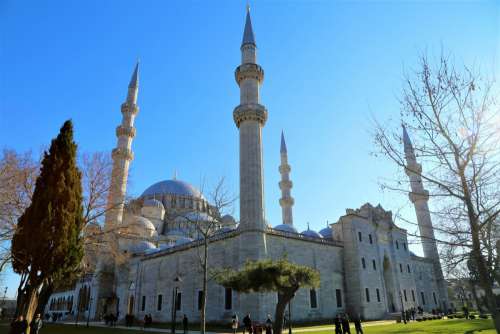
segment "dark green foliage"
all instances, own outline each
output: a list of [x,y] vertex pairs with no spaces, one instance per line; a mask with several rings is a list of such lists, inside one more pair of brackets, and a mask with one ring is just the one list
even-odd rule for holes
[[83,220],[81,174],[77,167],[76,160],[77,145],[73,142],[73,129],[71,121],[66,121],[61,129],[59,134],[52,142],[48,153],[44,153],[40,174],[36,181],[36,185],[31,204],[18,220],[17,228],[12,241],[13,268],[15,272],[21,275],[20,292],[36,289],[43,284],[48,284],[72,276],[77,270],[83,255],[83,243],[81,236]]
[[309,267],[297,265],[290,262],[285,259],[281,259],[277,261],[267,260],[247,262],[241,271],[227,270],[220,272],[217,276],[217,282],[222,285],[243,293],[258,292],[270,292],[287,293],[291,291],[295,292],[299,287],[317,287],[320,281],[319,274],[317,271]]

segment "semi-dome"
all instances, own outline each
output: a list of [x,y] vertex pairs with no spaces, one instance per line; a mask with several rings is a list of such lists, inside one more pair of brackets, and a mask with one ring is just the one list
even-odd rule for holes
[[125,221],[125,228],[124,232],[127,234],[133,235],[145,238],[149,238],[157,234],[156,229],[154,225],[151,221],[144,217],[140,216],[133,215],[131,216],[126,216]]
[[274,227],[274,230],[276,230],[284,232],[293,233],[298,234],[298,232],[292,225],[286,224],[281,224]]
[[192,211],[177,215],[174,219],[175,221],[176,222],[180,223],[185,222],[195,222],[193,223],[200,222],[209,222],[214,220],[214,218],[204,212],[197,212]]
[[323,238],[322,235],[315,231],[308,228],[308,229],[300,233],[303,235],[303,236],[315,238]]
[[143,207],[151,207],[164,209],[164,207],[162,203],[158,200],[153,198],[149,198],[144,201]]
[[234,217],[228,214],[225,214],[221,219],[222,223],[226,225],[235,225],[236,223]]
[[333,231],[331,227],[326,227],[319,231],[319,233],[323,238],[328,239],[332,239],[332,235]]
[[158,182],[154,184],[149,187],[142,193],[141,197],[145,197],[167,195],[174,195],[194,197],[204,199],[204,198],[200,191],[193,186],[186,182],[179,180],[175,179],[173,180],[166,180]]

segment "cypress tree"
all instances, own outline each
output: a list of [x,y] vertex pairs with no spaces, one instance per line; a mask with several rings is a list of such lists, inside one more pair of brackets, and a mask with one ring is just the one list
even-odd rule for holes
[[76,162],[76,154],[77,146],[73,140],[73,128],[72,123],[69,119],[63,125],[58,136],[52,142],[49,151],[44,153],[40,174],[37,180],[31,204],[20,217],[12,242],[13,270],[21,276],[21,281],[18,289],[17,314],[23,314],[30,322],[37,305],[39,292],[43,289],[57,281],[73,276],[77,271],[83,255],[83,241],[81,235],[83,220],[81,175]]

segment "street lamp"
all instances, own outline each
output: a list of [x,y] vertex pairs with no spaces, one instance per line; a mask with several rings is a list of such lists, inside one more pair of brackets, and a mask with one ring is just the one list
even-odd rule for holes
[[171,334],[175,334],[176,326],[176,320],[177,300],[178,288],[177,284],[182,282],[182,280],[180,276],[176,276],[173,282],[174,282],[173,294],[172,303],[172,317],[171,330]]
[[88,305],[87,316],[87,320],[86,325],[87,329],[89,326],[89,322],[91,309],[92,301],[92,299],[94,298],[90,297]]

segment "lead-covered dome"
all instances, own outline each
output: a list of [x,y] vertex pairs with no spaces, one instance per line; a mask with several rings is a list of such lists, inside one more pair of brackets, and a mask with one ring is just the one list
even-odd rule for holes
[[332,239],[333,233],[333,231],[331,227],[326,227],[319,231],[319,233],[323,238],[328,239]]
[[308,229],[300,233],[304,236],[314,238],[323,238],[322,235],[315,231]]
[[203,195],[201,193],[198,189],[186,182],[179,180],[175,179],[173,180],[166,180],[158,182],[154,184],[149,187],[142,193],[141,197],[146,197],[168,195],[174,195],[194,197],[204,199]]
[[162,203],[159,200],[152,198],[148,199],[147,198],[144,202],[143,207],[150,207],[164,209],[164,207]]
[[276,230],[284,232],[293,233],[297,234],[298,232],[292,225],[286,224],[281,224],[274,227],[274,230]]
[[133,215],[126,215],[125,218],[125,222],[124,227],[121,232],[129,235],[144,238],[151,238],[157,234],[156,229],[153,223],[145,217]]

